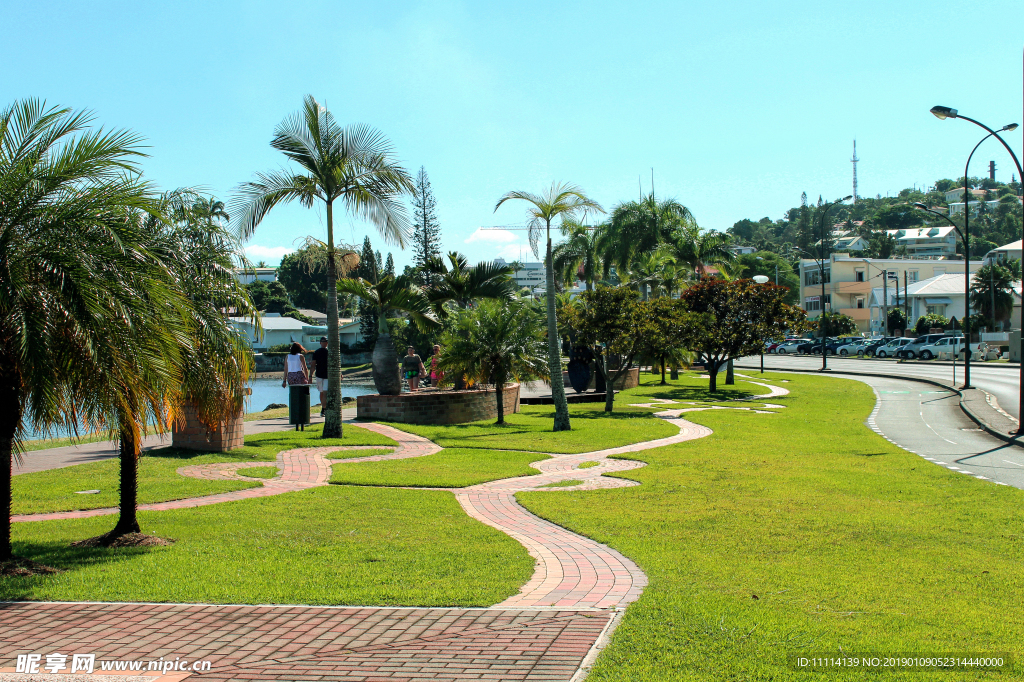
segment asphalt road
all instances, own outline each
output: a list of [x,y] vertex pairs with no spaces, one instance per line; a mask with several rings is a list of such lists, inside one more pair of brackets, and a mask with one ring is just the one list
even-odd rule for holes
[[[837,374],[833,376],[863,381],[874,389],[878,397],[876,408],[867,421],[867,426],[897,445],[939,466],[995,483],[1024,489],[1024,449],[995,438],[980,429],[960,410],[958,394],[948,390],[899,378],[868,377]],[[756,379],[758,372],[744,368],[741,373]],[[752,364],[748,358],[742,364],[746,367]],[[797,360],[790,357],[783,362]],[[770,366],[766,356],[766,369]],[[863,363],[858,363],[863,372]]]
[[[971,370],[972,385],[991,394],[997,399],[999,407],[1016,420],[1019,414],[1020,386],[1020,367],[1016,364],[998,363],[972,363]],[[828,367],[840,370],[883,373],[893,376],[915,376],[953,380],[953,366],[949,364],[899,363],[895,360],[879,359],[844,359],[829,355]],[[812,369],[821,368],[821,356],[787,356],[765,355],[765,367]],[[964,376],[962,363],[956,363],[957,386],[962,385]],[[759,358],[752,357],[743,359],[743,364],[748,365],[759,362]]]

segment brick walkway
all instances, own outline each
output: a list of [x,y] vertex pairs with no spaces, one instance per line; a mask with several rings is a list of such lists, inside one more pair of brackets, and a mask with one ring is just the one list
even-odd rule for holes
[[[63,654],[95,654],[97,661],[117,659],[147,660],[180,658],[211,661],[210,670],[191,677],[212,682],[232,680],[308,680],[360,682],[432,679],[437,682],[472,680],[570,680],[613,616],[609,611],[466,609],[408,609],[283,606],[54,603],[21,602],[0,605],[0,633],[4,642],[17,642],[15,647],[6,646],[0,664],[12,672],[17,654]],[[13,675],[0,668],[0,680],[48,680],[52,675]]]

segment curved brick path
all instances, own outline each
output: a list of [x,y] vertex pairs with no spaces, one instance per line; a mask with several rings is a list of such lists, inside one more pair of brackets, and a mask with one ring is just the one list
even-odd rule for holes
[[[158,511],[196,507],[232,501],[271,496],[329,484],[331,463],[375,461],[423,456],[439,452],[441,448],[428,440],[381,424],[366,423],[359,426],[396,440],[397,444],[392,453],[359,458],[337,459],[327,460],[327,455],[341,451],[367,449],[383,449],[391,446],[335,446],[295,449],[278,453],[277,464],[281,472],[280,476],[272,479],[255,479],[263,482],[262,486],[200,497],[138,505],[140,511]],[[187,466],[178,469],[179,474],[209,480],[255,480],[236,474],[240,468],[272,466],[270,462],[250,462]],[[97,509],[11,516],[12,522],[76,519],[116,514],[120,511],[114,507]]]

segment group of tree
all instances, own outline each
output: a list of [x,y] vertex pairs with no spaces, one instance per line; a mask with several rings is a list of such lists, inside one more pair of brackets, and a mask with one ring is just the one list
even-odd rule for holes
[[[858,197],[855,202],[830,209],[827,217],[820,214],[824,207],[821,196],[816,203],[809,203],[805,192],[801,197],[800,204],[786,211],[781,219],[740,220],[727,230],[735,244],[753,246],[760,251],[777,253],[789,262],[818,256],[818,244],[823,238],[828,247],[834,229],[863,237],[868,247],[862,254],[868,257],[886,258],[903,254],[903,249],[887,231],[929,226],[941,226],[949,223],[914,208],[913,203],[922,203],[941,212],[949,210],[945,192],[963,187],[964,181],[960,180],[940,179],[927,189],[914,187],[903,189],[894,196]],[[1020,182],[1002,183],[991,178],[972,178],[967,181],[970,188],[980,192],[972,199],[979,202],[970,212],[971,258],[978,259],[997,246],[1012,242],[1019,238],[1022,212]],[[963,212],[952,219],[962,228]],[[959,240],[956,253],[962,253]]]
[[252,364],[252,351],[224,315],[225,309],[247,317],[254,313],[246,290],[235,280],[233,266],[243,257],[239,241],[226,228],[223,204],[188,189],[160,194],[140,175],[141,139],[130,131],[93,129],[91,115],[24,99],[0,111],[0,495],[4,501],[0,526],[0,562],[13,561],[10,528],[12,459],[20,458],[27,427],[45,433],[106,432],[120,444],[120,515],[112,531],[87,542],[104,545],[135,542],[140,529],[136,515],[137,465],[142,439],[148,431],[162,431],[190,411],[211,428],[237,413]]

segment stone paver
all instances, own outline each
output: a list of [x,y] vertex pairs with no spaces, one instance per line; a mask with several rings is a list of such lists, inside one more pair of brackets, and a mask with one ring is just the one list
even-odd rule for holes
[[[56,603],[4,603],[0,609],[0,639],[6,643],[0,665],[13,672],[17,654],[93,653],[99,661],[120,658],[148,661],[161,658],[211,661],[210,670],[191,677],[214,682],[243,679],[291,681],[309,679],[359,682],[428,679],[443,682],[459,680],[570,680],[613,615],[609,611],[469,609],[407,609],[286,606]],[[45,680],[53,677],[0,674],[0,679]]]

